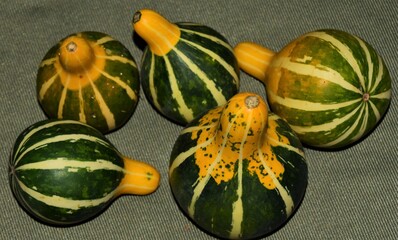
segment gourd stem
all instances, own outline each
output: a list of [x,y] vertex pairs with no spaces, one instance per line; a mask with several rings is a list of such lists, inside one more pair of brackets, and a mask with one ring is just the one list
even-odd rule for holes
[[234,51],[236,57],[240,68],[245,72],[257,79],[263,82],[265,81],[267,69],[272,59],[275,54],[273,51],[258,44],[250,42],[241,42],[235,46]]
[[159,56],[162,56],[168,53],[176,45],[180,38],[180,28],[176,25],[170,22],[162,16],[156,12],[147,9],[143,9],[135,13],[133,17],[133,26],[134,30],[148,45],[150,50],[155,54]]
[[158,171],[152,166],[146,163],[128,158],[129,157],[123,157],[124,163],[125,175],[120,184],[116,195],[132,194],[137,195],[145,195],[149,194],[153,192],[158,188],[160,180],[160,175]]
[[88,41],[80,37],[76,36],[70,36],[62,42],[59,52],[59,59],[62,66],[67,72],[76,73],[82,72],[90,68],[94,64],[95,60],[95,55],[91,45]]

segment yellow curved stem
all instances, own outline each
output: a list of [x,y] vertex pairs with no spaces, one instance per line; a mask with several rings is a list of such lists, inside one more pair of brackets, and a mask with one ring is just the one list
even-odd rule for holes
[[158,188],[160,181],[160,173],[152,166],[146,163],[124,157],[124,163],[125,175],[120,184],[118,190],[116,194],[117,196],[127,194],[141,195],[145,195],[149,194],[153,192]]
[[234,52],[238,62],[240,69],[257,79],[264,82],[266,76],[266,72],[270,63],[272,59],[275,54],[273,51],[258,44],[250,42],[242,42],[235,45]]
[[142,39],[146,41],[151,51],[158,56],[162,56],[168,53],[176,45],[180,38],[180,30],[178,26],[170,22],[165,18],[156,12],[148,9],[143,9],[135,13],[133,17],[133,27],[135,31]]

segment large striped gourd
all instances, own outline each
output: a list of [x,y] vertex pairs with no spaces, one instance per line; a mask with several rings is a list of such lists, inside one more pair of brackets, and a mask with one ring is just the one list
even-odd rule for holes
[[298,135],[303,143],[316,148],[327,149],[337,149],[349,146],[361,139],[372,131],[385,113],[389,105],[391,96],[391,80],[385,64],[382,59],[370,45],[358,37],[340,30],[319,30],[304,34],[286,45],[281,51],[276,53],[257,44],[245,42],[239,44],[234,48],[241,69],[264,82],[268,99],[272,110],[287,121]]
[[133,113],[137,104],[140,84],[137,66],[135,61],[126,47],[119,41],[106,34],[98,32],[80,32],[68,36],[61,40],[46,53],[40,65],[37,76],[37,97],[45,113],[52,119],[65,119],[78,120],[99,129],[103,134],[116,129],[125,124]]
[[9,178],[11,189],[16,199],[26,212],[41,222],[56,226],[71,226],[91,219],[103,211],[117,197],[124,194],[146,195],[156,190],[159,184],[160,175],[155,168],[145,163],[125,157],[96,129],[86,124],[73,120],[45,120],[30,126],[18,136],[11,154],[9,166]]
[[238,92],[239,86],[239,68],[231,46],[223,36],[210,27],[194,23],[172,23],[156,12],[148,9],[144,9],[135,13],[133,19],[134,30],[147,44],[142,57],[141,66],[141,80],[144,93],[155,108],[166,117],[176,123],[184,125],[203,112],[214,107],[225,104],[228,99]]
[[302,146],[298,138],[286,122],[273,113],[268,113],[266,104],[259,95],[251,93],[239,93],[233,97],[224,105],[210,110],[202,116],[194,120],[182,130],[172,150],[169,168],[169,177],[171,188],[177,202],[183,211],[199,226],[208,232],[218,237],[233,239],[245,239],[263,236],[270,233],[282,225],[296,209],[303,197],[307,184],[307,178],[308,170]]

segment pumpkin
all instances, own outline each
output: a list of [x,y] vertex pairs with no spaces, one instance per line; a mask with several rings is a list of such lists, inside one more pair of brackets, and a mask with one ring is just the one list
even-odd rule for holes
[[241,69],[264,82],[268,100],[271,110],[287,121],[303,143],[310,147],[322,149],[338,149],[350,146],[366,136],[375,128],[387,110],[390,103],[391,93],[391,79],[387,67],[373,47],[358,37],[343,31],[330,29],[310,32],[303,35],[288,44],[280,51],[276,53],[256,43],[244,42],[238,44],[235,48],[235,53]]
[[148,9],[144,9],[135,13],[133,17],[133,27],[136,34],[147,43],[142,57],[140,74],[143,90],[150,103],[165,117],[178,124],[185,125],[203,112],[217,106],[225,104],[227,100],[238,92],[239,86],[239,68],[231,46],[223,36],[210,27],[195,23],[172,23],[156,12]]
[[171,153],[169,169],[169,182],[177,203],[186,215],[201,228],[207,232],[218,237],[232,239],[243,239],[259,237],[270,233],[281,226],[297,208],[304,195],[307,184],[308,171],[303,148],[298,138],[286,122],[276,115],[268,111],[266,104],[260,96],[253,93],[244,92],[235,95],[224,105],[210,110],[190,123],[182,130],[175,143]]
[[77,120],[90,125],[98,129],[104,134],[119,128],[125,124],[136,108],[140,86],[137,65],[127,48],[120,42],[105,33],[95,32],[80,32],[68,36],[60,41],[47,52],[40,65],[37,75],[37,96],[42,108],[50,119],[62,119]]
[[88,125],[75,120],[44,120],[31,125],[17,137],[9,162],[9,180],[12,192],[22,208],[33,217],[43,223],[56,226],[71,226],[89,220],[103,211],[117,197],[124,194],[146,195],[155,191],[159,184],[160,175],[155,168],[147,164],[124,156],[96,129]]

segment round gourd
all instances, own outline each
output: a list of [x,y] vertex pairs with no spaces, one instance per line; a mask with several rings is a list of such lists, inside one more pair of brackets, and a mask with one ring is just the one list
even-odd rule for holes
[[49,50],[42,61],[37,76],[37,97],[45,113],[52,119],[64,119],[77,120],[90,125],[98,129],[103,133],[107,133],[120,127],[125,124],[136,108],[140,86],[137,66],[132,56],[126,47],[120,42],[106,34],[98,32],[82,32],[67,36]]
[[287,121],[303,143],[315,148],[334,149],[343,148],[351,145],[372,131],[386,112],[390,103],[391,93],[391,79],[385,64],[382,59],[370,45],[361,39],[351,34],[338,30],[318,30],[303,35],[286,45],[280,52],[276,53],[255,43],[241,42],[234,49],[241,69],[264,82],[268,100],[271,110]]
[[46,224],[58,226],[71,226],[89,220],[101,212],[117,197],[124,194],[146,195],[156,190],[159,184],[160,175],[156,169],[145,163],[125,157],[96,129],[86,124],[73,120],[45,120],[32,125],[18,136],[11,154],[9,166],[9,178],[11,189],[20,206],[36,219]]
[[147,46],[144,51],[141,62],[141,80],[144,93],[154,107],[167,118],[178,124],[185,125],[200,114],[214,107],[225,104],[228,99],[238,92],[239,86],[239,68],[232,48],[224,37],[213,29],[206,26],[194,23],[172,23],[152,10],[144,9],[135,13],[133,19],[134,30],[141,38],[147,42]]
[[206,231],[218,237],[232,239],[245,239],[263,236],[274,231],[282,225],[296,209],[303,197],[307,184],[308,169],[302,146],[298,138],[286,122],[273,113],[268,113],[266,104],[259,95],[251,93],[239,93],[233,97],[224,105],[210,110],[190,123],[181,132],[172,150],[169,168],[169,180],[172,191],[179,206],[195,223]]

